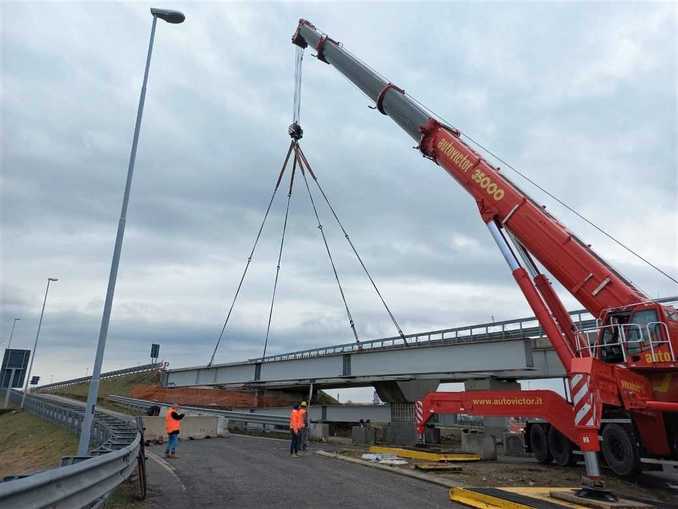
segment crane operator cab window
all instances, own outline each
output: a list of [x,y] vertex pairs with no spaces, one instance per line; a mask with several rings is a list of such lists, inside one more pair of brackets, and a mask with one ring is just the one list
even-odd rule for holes
[[601,360],[612,363],[624,362],[624,354],[633,361],[640,361],[642,352],[651,350],[651,342],[656,344],[662,340],[656,309],[646,309],[631,314],[627,313],[614,315],[610,320],[610,326],[603,330],[601,350]]
[[624,356],[621,333],[622,325],[628,321],[629,314],[620,314],[610,317],[608,324],[602,330],[602,334],[600,344],[600,359],[608,363],[618,363],[624,361]]

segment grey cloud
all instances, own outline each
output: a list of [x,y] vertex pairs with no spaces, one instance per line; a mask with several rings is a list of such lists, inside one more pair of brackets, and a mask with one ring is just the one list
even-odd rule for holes
[[[106,361],[130,364],[142,358],[150,342],[159,341],[175,366],[204,362],[220,328],[289,142],[286,131],[291,111],[294,50],[288,41],[299,17],[304,16],[420,100],[510,160],[549,189],[672,272],[678,272],[677,223],[675,17],[664,5],[552,4],[427,4],[294,4],[184,4],[188,22],[178,27],[159,24]],[[146,5],[49,4],[51,24],[32,4],[4,4],[3,47],[1,238],[0,337],[4,337],[10,316],[26,316],[19,337],[27,345],[35,326],[45,277],[54,273],[63,278],[50,296],[41,371],[68,374],[67,356],[80,374],[93,358],[150,26]],[[404,328],[410,331],[530,314],[504,263],[491,242],[474,203],[443,171],[422,158],[409,138],[383,116],[367,108],[369,101],[333,69],[316,61],[307,50],[304,67],[302,119],[306,134],[302,143],[327,192]],[[297,180],[281,277],[280,311],[275,313],[272,346],[275,352],[351,339],[302,181]],[[285,188],[278,197],[219,358],[235,361],[259,353],[277,253]],[[391,335],[394,330],[316,193],[322,219],[361,332],[367,336]],[[504,168],[505,173],[652,295],[678,290]]]

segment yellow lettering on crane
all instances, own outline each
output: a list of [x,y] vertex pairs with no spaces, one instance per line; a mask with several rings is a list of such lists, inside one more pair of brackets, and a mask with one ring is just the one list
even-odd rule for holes
[[[453,163],[457,166],[460,171],[466,173],[471,169],[473,165],[469,158],[454,146],[454,145],[444,138],[440,138],[437,143],[437,148]],[[475,182],[479,184],[479,187],[492,197],[495,201],[499,201],[503,199],[505,193],[491,177],[478,169],[476,169],[471,178]]]
[[640,384],[634,383],[624,380],[622,380],[621,383],[622,388],[634,392],[642,392],[642,387]]
[[442,138],[438,142],[438,148],[455,164],[465,173],[472,167],[472,163],[464,153],[460,152],[452,143]]

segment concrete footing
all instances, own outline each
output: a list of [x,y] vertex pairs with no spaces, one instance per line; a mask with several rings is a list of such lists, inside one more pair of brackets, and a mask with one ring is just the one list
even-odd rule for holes
[[353,444],[366,445],[374,445],[376,442],[376,436],[375,429],[370,427],[352,426],[352,440]]
[[527,455],[524,444],[524,440],[522,435],[517,433],[504,433],[503,438],[503,452],[505,456],[523,457]]
[[441,430],[438,428],[425,428],[425,444],[441,444]]
[[311,423],[309,430],[309,436],[311,440],[318,441],[327,441],[330,433],[330,427],[328,423]]
[[410,445],[415,445],[417,442],[417,436],[415,427],[413,422],[393,422],[384,427],[384,442],[389,444]]
[[484,432],[468,431],[463,431],[461,435],[461,447],[463,452],[470,453],[474,453],[480,455],[481,460],[497,460],[497,449],[495,437],[492,435]]

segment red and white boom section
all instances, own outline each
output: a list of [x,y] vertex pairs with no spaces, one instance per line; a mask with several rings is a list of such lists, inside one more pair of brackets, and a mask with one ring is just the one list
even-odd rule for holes
[[[389,83],[309,22],[301,19],[291,41],[298,46],[315,48],[318,59],[333,66],[374,101],[379,112],[389,117],[416,141],[423,155],[440,166],[475,199],[481,216],[568,374],[572,402],[550,391],[502,391],[462,393],[430,393],[423,402],[423,419],[417,424],[421,433],[429,418],[436,413],[461,413],[481,415],[533,416],[545,419],[583,451],[598,451],[601,419],[611,416],[628,418],[641,443],[642,454],[663,457],[678,455],[678,327],[678,310],[655,303],[598,256],[563,225],[465,142],[460,132],[435,118],[395,84]],[[595,330],[578,330],[547,278],[539,269],[535,260],[570,292],[599,321]]]

